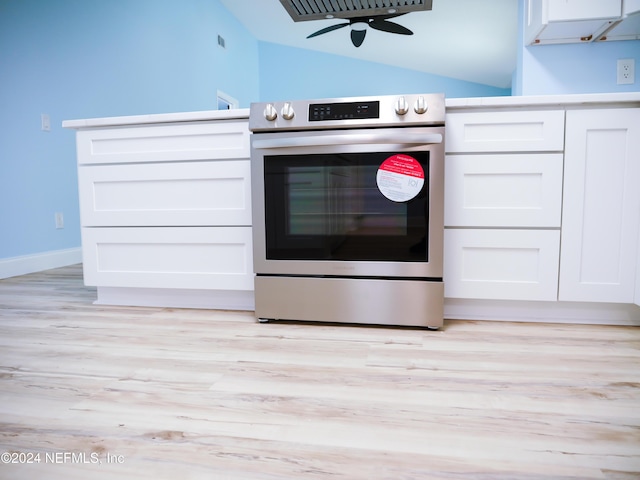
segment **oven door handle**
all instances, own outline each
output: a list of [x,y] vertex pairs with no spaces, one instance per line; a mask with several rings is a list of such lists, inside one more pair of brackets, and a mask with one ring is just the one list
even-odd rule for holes
[[362,134],[334,134],[318,136],[303,136],[265,139],[253,139],[253,147],[259,149],[269,149],[299,147],[330,146],[335,145],[363,145],[367,144],[384,145],[388,144],[413,145],[425,145],[442,143],[444,137],[440,134],[423,134],[425,135],[396,133],[388,134],[370,133]]

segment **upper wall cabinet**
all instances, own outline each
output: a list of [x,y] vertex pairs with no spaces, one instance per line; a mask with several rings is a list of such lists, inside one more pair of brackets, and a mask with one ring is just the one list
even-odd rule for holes
[[619,21],[615,22],[601,35],[596,39],[599,41],[634,40],[640,39],[640,0],[623,0],[623,13],[622,17]]
[[607,39],[611,40],[632,39],[640,38],[639,20],[640,0],[525,0],[525,45],[532,45],[588,42]]

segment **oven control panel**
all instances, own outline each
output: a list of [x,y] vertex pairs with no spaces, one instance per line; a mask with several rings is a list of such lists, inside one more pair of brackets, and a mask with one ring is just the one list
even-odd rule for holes
[[250,130],[256,132],[267,131],[318,129],[328,129],[399,126],[443,125],[445,116],[444,94],[414,94],[407,95],[351,98],[257,103],[251,103],[249,125]]
[[380,105],[380,101],[364,101],[361,102],[325,103],[310,103],[308,113],[308,120],[311,122],[316,122],[336,120],[365,119],[375,119],[379,118]]

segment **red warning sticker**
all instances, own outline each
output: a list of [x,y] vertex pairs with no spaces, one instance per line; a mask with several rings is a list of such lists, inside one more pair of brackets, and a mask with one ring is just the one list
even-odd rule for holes
[[397,154],[388,158],[382,163],[378,169],[376,180],[380,192],[387,198],[395,202],[404,202],[415,198],[420,192],[424,184],[425,178],[424,170],[418,161],[414,158],[408,155],[402,154]]

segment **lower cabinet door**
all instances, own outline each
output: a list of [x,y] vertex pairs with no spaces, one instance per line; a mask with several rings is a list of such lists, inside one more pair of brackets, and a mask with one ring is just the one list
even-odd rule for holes
[[253,267],[251,227],[131,227],[127,228],[82,228],[84,274],[85,284],[91,286],[230,290],[253,290]]
[[559,299],[563,301],[626,303],[638,302],[636,284],[638,280],[637,261],[640,226],[640,115],[640,108],[584,110],[567,112],[564,191]]
[[515,230],[481,229],[445,229],[444,266],[445,297],[452,298],[557,301],[560,234],[559,230]]

